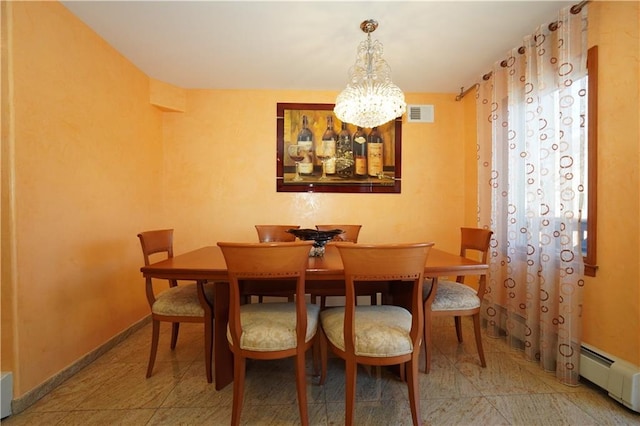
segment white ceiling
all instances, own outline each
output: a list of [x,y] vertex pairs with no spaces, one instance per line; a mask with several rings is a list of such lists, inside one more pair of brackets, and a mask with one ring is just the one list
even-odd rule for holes
[[577,1],[292,1],[62,1],[64,5],[116,49],[150,77],[185,88],[218,89],[267,89],[342,90],[346,83],[348,69],[354,63],[357,45],[367,37],[358,27],[363,20],[373,17],[380,25],[371,36],[384,44],[384,57],[391,67],[393,80],[404,92],[453,93],[478,81],[481,75],[489,71],[492,64],[504,58],[508,50],[519,45],[525,35],[533,33],[536,27],[553,21],[557,11]]

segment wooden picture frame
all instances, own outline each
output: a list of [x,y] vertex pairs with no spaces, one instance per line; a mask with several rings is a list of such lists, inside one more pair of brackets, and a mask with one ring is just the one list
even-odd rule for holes
[[[277,103],[277,124],[276,147],[277,153],[276,182],[277,192],[323,192],[346,193],[401,193],[401,143],[402,117],[398,118],[378,127],[383,143],[383,172],[375,176],[368,176],[358,179],[354,177],[341,176],[337,173],[327,175],[327,179],[321,181],[322,171],[322,165],[315,155],[316,144],[320,141],[327,127],[327,117],[332,117],[334,131],[339,134],[342,123],[335,116],[333,112],[334,104]],[[307,117],[308,127],[313,136],[314,151],[311,174],[302,176],[302,181],[294,181],[296,170],[296,164],[287,153],[288,146],[297,143],[298,134],[302,128],[303,115]],[[356,130],[356,126],[347,123],[347,128],[352,138]],[[368,136],[372,129],[364,129]],[[308,172],[310,160],[306,160]]]

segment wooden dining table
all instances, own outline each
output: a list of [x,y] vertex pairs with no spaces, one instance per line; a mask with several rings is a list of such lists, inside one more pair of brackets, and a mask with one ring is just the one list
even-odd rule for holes
[[[213,343],[215,388],[219,391],[233,381],[233,356],[228,346],[226,334],[229,311],[229,291],[227,267],[222,253],[218,246],[207,246],[155,263],[142,267],[141,271],[144,277],[167,279],[193,280],[198,283],[198,295],[205,311],[205,345]],[[344,272],[341,258],[337,248],[329,243],[326,248],[324,256],[309,258],[306,274],[306,288],[309,293],[320,292],[325,295],[344,295]],[[437,287],[437,276],[482,275],[486,273],[488,265],[454,254],[432,248],[425,263],[425,276],[435,278],[431,292]],[[215,294],[213,302],[204,296],[203,285],[207,282],[214,282]],[[213,330],[210,325],[213,317],[215,320]]]

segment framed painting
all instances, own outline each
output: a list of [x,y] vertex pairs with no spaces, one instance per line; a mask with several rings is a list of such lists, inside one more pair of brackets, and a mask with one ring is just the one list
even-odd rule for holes
[[372,129],[362,129],[348,123],[343,123],[335,117],[332,104],[277,103],[277,133],[276,137],[277,161],[276,186],[278,192],[325,192],[348,193],[401,193],[401,139],[402,121],[401,117]]

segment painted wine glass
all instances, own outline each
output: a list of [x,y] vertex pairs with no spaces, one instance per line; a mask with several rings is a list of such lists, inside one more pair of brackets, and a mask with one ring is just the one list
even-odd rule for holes
[[325,140],[319,142],[319,145],[316,151],[317,158],[321,161],[322,165],[322,175],[318,180],[328,180],[326,172],[327,166],[327,162],[335,157],[335,141],[323,141]]
[[293,144],[288,146],[287,151],[289,156],[295,163],[295,176],[291,180],[295,182],[299,182],[303,180],[299,173],[299,164],[304,158],[307,148],[301,145]]

